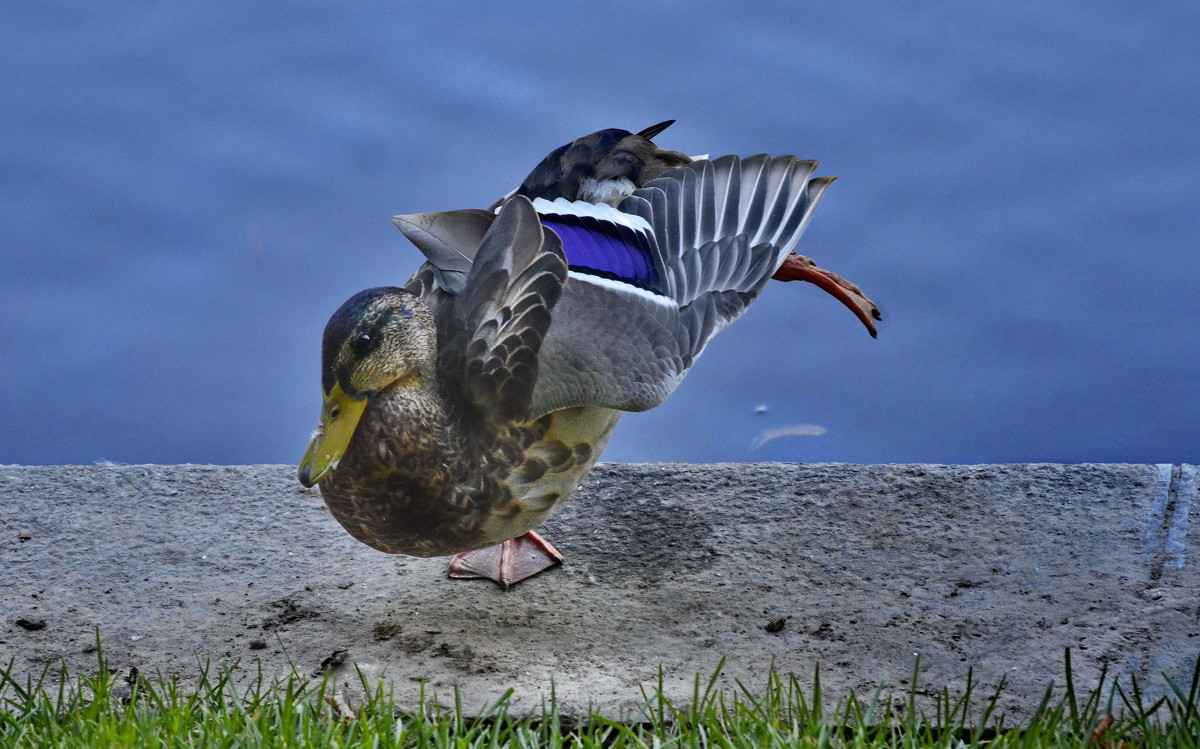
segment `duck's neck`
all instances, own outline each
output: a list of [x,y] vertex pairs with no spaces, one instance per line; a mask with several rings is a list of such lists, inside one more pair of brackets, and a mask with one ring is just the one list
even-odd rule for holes
[[434,386],[427,388],[394,388],[371,397],[350,445],[334,472],[320,484],[322,494],[333,516],[357,539],[384,552],[426,556],[450,554],[470,547],[477,533],[479,518],[464,509],[464,483],[471,469],[471,454],[453,439],[452,414]]
[[462,478],[461,451],[455,443],[450,425],[450,413],[435,384],[393,387],[371,396],[350,444],[334,472],[321,485],[326,499],[354,497],[370,503],[371,497],[420,505],[431,505],[441,500]]
[[362,484],[375,484],[378,492],[409,494],[410,501],[436,502],[461,480],[461,450],[452,437],[451,415],[434,382],[411,387],[394,387],[377,394],[371,398],[349,447],[332,479],[337,483],[337,473],[361,477],[358,491],[368,488]]

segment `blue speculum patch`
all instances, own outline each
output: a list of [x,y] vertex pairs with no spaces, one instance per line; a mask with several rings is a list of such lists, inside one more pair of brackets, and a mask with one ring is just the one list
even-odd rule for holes
[[654,266],[648,238],[626,227],[584,216],[557,215],[542,218],[542,224],[554,230],[561,239],[570,269],[622,281],[653,292],[662,293],[659,274]]

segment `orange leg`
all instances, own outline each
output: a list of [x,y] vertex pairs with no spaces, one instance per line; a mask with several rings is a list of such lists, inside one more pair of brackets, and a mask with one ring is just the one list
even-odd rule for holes
[[486,548],[460,553],[454,556],[449,565],[449,577],[459,579],[490,579],[506,590],[511,586],[562,562],[564,557],[547,541],[533,530],[521,536]]
[[809,258],[793,253],[783,263],[771,278],[782,281],[805,281],[815,284],[835,297],[854,313],[866,327],[872,337],[877,337],[877,332],[874,322],[882,319],[879,309],[862,291],[858,286],[846,280],[837,274],[820,268]]

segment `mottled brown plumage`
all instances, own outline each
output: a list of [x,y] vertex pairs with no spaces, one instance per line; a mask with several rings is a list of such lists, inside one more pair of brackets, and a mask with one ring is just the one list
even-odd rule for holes
[[598,409],[571,408],[529,423],[500,424],[484,429],[467,425],[433,387],[416,391],[385,391],[370,402],[356,436],[333,474],[319,485],[330,511],[354,538],[381,551],[419,556],[447,555],[493,545],[521,535],[539,525],[576,487],[595,461],[617,420],[617,412]]

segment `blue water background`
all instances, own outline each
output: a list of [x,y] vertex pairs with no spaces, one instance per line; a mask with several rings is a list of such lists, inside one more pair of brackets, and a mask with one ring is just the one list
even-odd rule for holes
[[[601,127],[641,128],[670,117],[679,121],[657,141],[688,153],[795,153],[838,175],[800,250],[863,286],[885,311],[877,341],[844,308],[812,286],[774,284],[748,315],[714,341],[688,380],[663,407],[624,418],[605,456],[612,461],[1200,461],[1200,85],[1200,6],[1194,2],[774,3],[246,3],[217,0],[205,3],[11,3],[0,27],[0,413],[0,463],[185,462],[296,463],[319,414],[319,335],[331,311],[362,287],[404,282],[420,258],[388,220],[394,214],[485,205],[514,186],[551,148]],[[825,434],[780,437],[752,450],[756,436],[800,424],[824,428]]]

